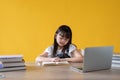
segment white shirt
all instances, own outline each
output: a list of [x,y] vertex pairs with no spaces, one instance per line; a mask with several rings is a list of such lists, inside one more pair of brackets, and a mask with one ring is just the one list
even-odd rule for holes
[[[53,46],[54,45],[50,46],[47,48],[46,48],[44,52],[47,52],[48,53],[48,57],[52,57],[53,50]],[[68,55],[71,57],[72,57],[71,52],[75,50],[76,48],[77,47],[72,44],[71,43],[69,47],[69,51]],[[60,54],[62,50],[57,50],[57,53],[55,54]],[[66,50],[65,51],[66,53]]]

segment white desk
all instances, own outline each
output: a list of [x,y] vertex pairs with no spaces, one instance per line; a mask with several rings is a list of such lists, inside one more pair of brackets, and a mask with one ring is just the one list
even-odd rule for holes
[[0,80],[120,80],[120,68],[113,68],[109,70],[105,70],[92,72],[85,73],[81,73],[73,71],[70,69],[70,65],[60,66],[51,66],[41,67],[37,66],[33,63],[28,63],[27,66],[27,70],[16,71],[6,72],[0,72],[5,75],[5,78],[1,79]]

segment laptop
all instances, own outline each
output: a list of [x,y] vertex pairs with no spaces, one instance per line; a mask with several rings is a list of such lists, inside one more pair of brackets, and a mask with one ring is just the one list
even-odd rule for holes
[[113,51],[114,47],[112,46],[101,46],[97,47],[89,47],[84,49],[84,59],[82,65],[80,62],[79,65],[73,65],[72,64],[71,69],[79,72],[88,72],[92,71],[103,70],[110,69],[111,67],[112,61]]

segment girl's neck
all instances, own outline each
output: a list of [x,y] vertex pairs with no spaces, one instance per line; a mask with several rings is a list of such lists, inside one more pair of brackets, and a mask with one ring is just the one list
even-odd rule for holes
[[64,48],[60,46],[59,47],[58,45],[58,50],[60,50]]

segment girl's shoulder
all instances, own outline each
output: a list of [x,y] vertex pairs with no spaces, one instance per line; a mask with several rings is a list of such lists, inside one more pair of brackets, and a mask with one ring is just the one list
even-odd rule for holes
[[77,46],[74,44],[70,44],[69,47],[71,48],[72,47],[76,48]]
[[45,52],[47,52],[53,50],[53,45],[48,46],[45,50]]
[[53,45],[51,45],[46,48],[48,49],[53,49]]
[[77,48],[76,45],[72,44],[69,45],[69,50],[70,52],[76,49]]

